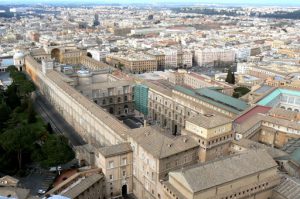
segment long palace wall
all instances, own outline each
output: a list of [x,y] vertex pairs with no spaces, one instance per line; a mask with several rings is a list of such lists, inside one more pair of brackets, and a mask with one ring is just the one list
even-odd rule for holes
[[62,115],[67,122],[75,128],[75,129],[85,141],[94,144],[103,146],[117,144],[126,141],[127,137],[126,137],[128,129],[125,125],[98,106],[94,103],[83,96],[71,86],[64,81],[60,73],[50,69],[45,75],[41,70],[42,66],[31,56],[26,56],[25,61],[26,71],[30,76],[43,95],[45,95],[58,112]]

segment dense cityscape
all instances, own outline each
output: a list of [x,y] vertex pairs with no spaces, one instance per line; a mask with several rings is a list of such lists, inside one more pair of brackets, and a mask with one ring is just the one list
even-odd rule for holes
[[215,4],[161,3],[118,4],[74,3],[67,1],[61,4],[43,2],[35,4],[0,4],[0,199],[33,199],[37,198],[62,199],[251,199],[300,199],[300,6],[253,5]]

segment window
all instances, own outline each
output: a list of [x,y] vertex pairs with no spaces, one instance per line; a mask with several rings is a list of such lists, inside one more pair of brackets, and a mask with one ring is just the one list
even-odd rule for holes
[[127,163],[127,158],[122,158],[122,165],[126,165]]
[[112,180],[113,180],[113,175],[109,175],[109,179]]
[[109,168],[114,168],[114,162],[113,161],[109,161]]
[[167,163],[166,165],[166,169],[169,169],[170,167],[170,163]]
[[184,163],[187,163],[187,157],[185,155],[184,159]]
[[123,171],[122,173],[123,177],[126,177],[126,171]]
[[109,101],[111,103],[113,103],[113,98],[110,98]]
[[127,101],[128,100],[126,95],[125,97],[124,95],[124,101]]

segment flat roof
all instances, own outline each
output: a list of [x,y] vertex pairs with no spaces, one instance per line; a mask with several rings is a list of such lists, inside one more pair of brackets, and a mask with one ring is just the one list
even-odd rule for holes
[[1,61],[0,66],[6,67],[12,65],[14,65],[14,63],[13,59],[3,59],[1,60],[0,58],[0,63]]
[[263,86],[254,91],[254,92],[258,94],[262,94],[267,92],[271,90],[273,87],[267,85],[263,85]]
[[280,95],[289,95],[296,96],[300,97],[300,91],[291,90],[279,88],[275,90],[271,93],[262,99],[257,103],[258,105],[267,106],[268,106],[268,104]]

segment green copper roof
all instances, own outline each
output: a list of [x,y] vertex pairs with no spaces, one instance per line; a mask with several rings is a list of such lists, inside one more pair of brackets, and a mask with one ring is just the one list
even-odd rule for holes
[[276,98],[280,95],[282,94],[296,96],[300,96],[300,92],[298,91],[289,90],[285,89],[277,89],[275,90],[264,98],[258,102],[258,105],[266,106]]
[[179,86],[175,86],[175,90],[179,90],[178,91],[197,98],[201,100],[221,108],[223,109],[237,114],[243,111],[249,107],[249,105],[245,102],[241,100],[232,97],[224,94],[217,91],[206,88],[203,88],[192,90]]
[[300,164],[300,148],[297,149],[291,154],[291,158],[298,164]]

